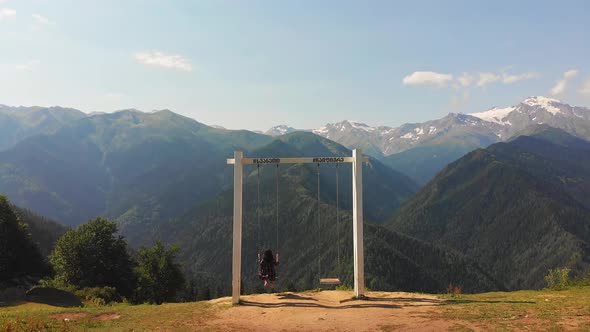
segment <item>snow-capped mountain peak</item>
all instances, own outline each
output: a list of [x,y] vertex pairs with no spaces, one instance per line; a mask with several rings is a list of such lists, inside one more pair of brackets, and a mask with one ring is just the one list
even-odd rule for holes
[[541,96],[531,96],[520,103],[533,107],[540,107],[544,109],[553,114],[560,113],[560,109],[553,104],[561,104],[560,100],[545,97]]
[[[340,143],[350,148],[361,148],[368,153],[385,156],[405,151],[420,146],[430,146],[461,143],[476,146],[485,146],[517,135],[530,126],[544,124],[574,132],[590,132],[590,109],[582,107],[573,107],[555,99],[539,96],[533,96],[525,99],[516,105],[507,107],[494,107],[485,111],[469,114],[451,113],[442,118],[419,123],[408,123],[395,128],[384,126],[370,126],[359,121],[347,120],[335,123],[329,123],[324,126],[310,131],[318,135]],[[289,127],[283,125],[272,128],[274,135],[281,135],[289,132]]]
[[330,123],[320,128],[311,131],[316,134],[327,137],[327,133],[332,132],[340,132],[357,131],[370,133],[375,132],[377,128],[367,125],[367,124],[352,120],[346,120],[336,123]]
[[290,133],[297,131],[297,129],[288,126],[283,124],[284,125],[278,125],[271,128],[266,132],[267,135],[276,136],[284,135]]
[[481,119],[485,121],[497,123],[503,125],[510,125],[510,121],[503,121],[508,115],[516,109],[516,107],[510,107],[502,108],[494,107],[484,112],[472,113],[468,115],[470,115]]
[[517,112],[530,115],[533,121],[538,118],[535,114],[540,110],[544,110],[552,115],[562,114],[563,115],[566,109],[570,108],[569,105],[564,104],[558,100],[541,96],[532,96],[527,98],[515,106],[507,107],[494,107],[484,112],[470,113],[469,115],[477,117],[485,121],[491,122],[506,126],[512,125],[510,119],[513,113]]

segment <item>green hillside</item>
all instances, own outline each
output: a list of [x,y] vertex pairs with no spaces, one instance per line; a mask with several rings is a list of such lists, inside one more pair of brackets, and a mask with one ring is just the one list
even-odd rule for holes
[[230,181],[226,176],[225,158],[235,149],[250,150],[268,143],[273,138],[245,131],[231,131],[212,128],[168,111],[149,113],[128,110],[114,113],[89,116],[52,134],[34,136],[22,141],[12,148],[0,153],[0,192],[9,196],[14,203],[70,225],[77,225],[99,215],[121,219],[122,227],[142,221],[146,225],[159,220],[178,216],[191,207],[205,201],[218,192]]
[[466,154],[481,146],[462,145],[456,144],[439,144],[437,145],[428,145],[420,146],[398,153],[385,157],[383,162],[391,168],[409,176],[413,180],[422,186],[429,181],[448,164],[460,158]]
[[578,272],[585,270],[590,264],[590,211],[588,207],[588,195],[590,175],[588,159],[590,143],[573,137],[559,130],[546,128],[529,137],[523,136],[508,143],[495,144],[487,149],[476,150],[448,166],[441,172],[411,200],[403,206],[391,224],[391,229],[428,241],[457,250],[476,261],[487,271],[511,289],[538,288],[544,286],[543,277],[549,268],[567,266]]
[[71,108],[53,107],[11,107],[0,104],[0,151],[12,147],[17,143],[22,140],[35,135],[52,133],[64,127],[72,124],[86,116],[83,112]]
[[[317,216],[317,165],[281,165],[279,175],[279,227],[276,226],[276,166],[261,166],[261,205],[259,218],[257,207],[258,176],[256,166],[247,166],[244,180],[243,283],[245,292],[261,291],[261,284],[256,275],[257,252],[262,248],[278,248],[281,255],[278,288],[307,289],[318,287],[318,277],[338,276],[348,285],[352,285],[352,218],[350,210],[350,186],[343,185],[351,180],[350,168],[341,165],[341,197],[340,225],[336,223],[334,166],[322,165],[320,179],[322,188],[319,227]],[[412,181],[372,160],[371,165],[364,167],[366,225],[365,233],[367,286],[373,289],[443,292],[450,283],[459,284],[467,290],[502,289],[502,285],[489,276],[476,264],[459,253],[445,249],[400,234],[370,223],[393,209],[410,196],[414,186],[406,188]],[[161,226],[159,235],[166,241],[179,244],[182,249],[181,259],[188,271],[189,276],[220,294],[228,294],[231,283],[232,190],[228,189],[204,207],[195,210],[183,220]],[[308,133],[296,133],[287,135],[263,148],[253,152],[253,156],[351,155],[349,151],[330,141]],[[388,199],[387,212],[380,214],[377,206]]]

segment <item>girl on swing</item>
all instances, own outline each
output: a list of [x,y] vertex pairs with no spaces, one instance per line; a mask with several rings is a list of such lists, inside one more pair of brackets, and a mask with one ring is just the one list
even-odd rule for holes
[[276,273],[275,266],[279,265],[279,253],[276,254],[276,260],[273,254],[271,249],[266,249],[263,254],[261,258],[259,254],[259,278],[264,281],[264,287],[270,286],[270,288],[274,288],[274,284],[276,279]]

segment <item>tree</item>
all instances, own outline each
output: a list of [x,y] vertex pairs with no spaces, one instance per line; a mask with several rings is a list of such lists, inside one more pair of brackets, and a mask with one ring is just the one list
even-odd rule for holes
[[27,231],[26,225],[20,222],[17,216],[12,209],[8,200],[5,196],[0,195],[0,287],[7,285],[15,279],[26,277],[42,277],[50,272],[49,266],[43,258],[38,247],[32,240]]
[[160,304],[166,301],[171,301],[175,300],[176,293],[183,288],[185,280],[183,274],[181,266],[175,262],[175,256],[179,249],[176,247],[166,248],[158,240],[152,248],[142,247],[138,253],[138,266],[134,269],[138,279],[138,286],[136,290],[136,300],[139,302],[146,302]]
[[135,282],[133,271],[133,263],[127,251],[127,245],[123,237],[115,235],[117,231],[116,224],[103,218],[96,218],[74,230],[70,230],[59,239],[54,250],[50,256],[50,260],[55,272],[55,281],[59,284],[74,286],[78,288],[91,287],[102,287],[106,286],[115,287],[121,295],[131,295]]

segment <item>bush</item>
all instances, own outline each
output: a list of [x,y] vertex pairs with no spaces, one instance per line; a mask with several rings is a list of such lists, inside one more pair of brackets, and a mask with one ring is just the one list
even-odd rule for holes
[[[135,291],[135,302],[144,303],[144,302],[160,304],[166,301],[175,301],[177,291],[183,290],[185,281],[181,266],[175,262],[176,255],[179,250],[177,247],[167,248],[158,240],[152,248],[141,247],[138,253],[138,265],[135,269],[137,280],[137,287]],[[207,287],[206,299],[210,299],[210,289]]]
[[116,224],[105,219],[97,218],[66,233],[58,240],[54,249],[49,258],[55,272],[54,282],[58,285],[73,286],[78,289],[89,287],[115,287],[119,293],[130,296],[135,286],[133,270],[133,262],[127,251],[127,244],[121,236],[116,236],[117,228]]
[[345,283],[344,283],[341,284],[336,286],[335,288],[336,290],[347,291],[351,291],[355,289],[350,285]]
[[590,286],[590,269],[583,273],[579,274],[574,280],[570,281],[569,285],[572,286],[579,287],[583,287]]
[[554,290],[562,290],[567,288],[569,282],[568,281],[570,269],[568,268],[558,268],[554,269],[549,269],[548,274],[544,278],[548,288]]
[[454,285],[452,283],[448,285],[447,289],[447,293],[452,297],[460,297],[462,294],[462,290],[460,286]]
[[75,294],[87,302],[96,305],[103,305],[115,302],[121,302],[122,299],[114,287],[88,287],[75,291]]

